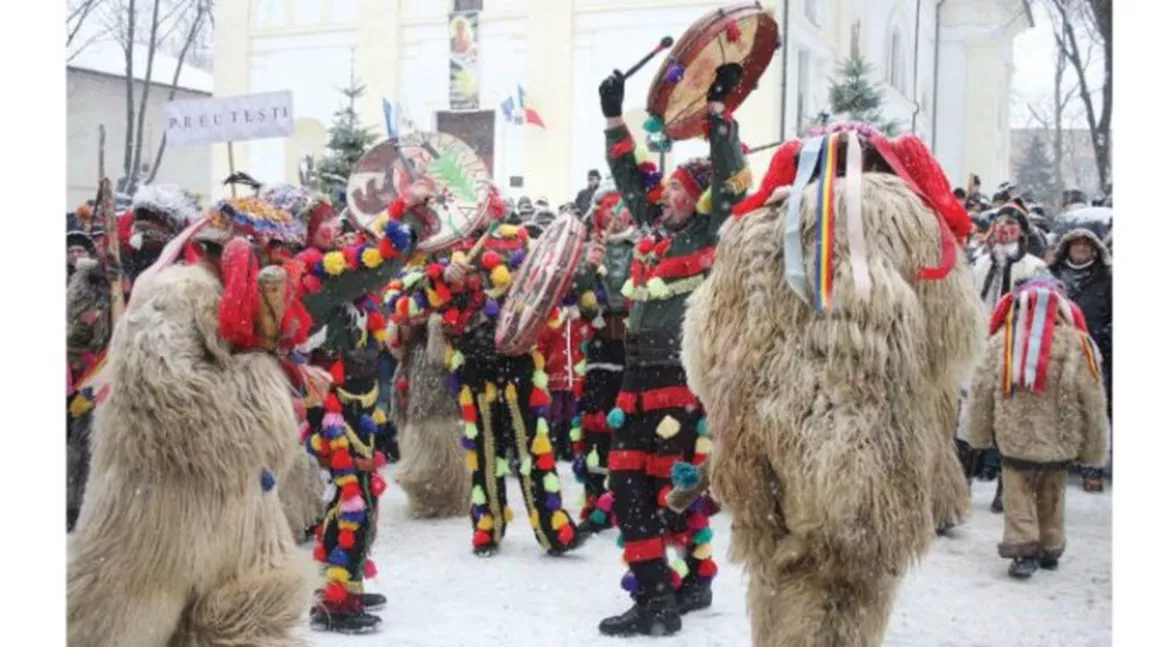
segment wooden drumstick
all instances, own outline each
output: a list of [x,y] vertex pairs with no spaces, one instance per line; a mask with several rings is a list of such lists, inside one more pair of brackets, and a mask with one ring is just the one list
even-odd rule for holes
[[674,41],[671,36],[664,36],[655,48],[622,75],[622,79],[625,80],[630,77],[643,67],[649,62],[660,52],[671,47]]

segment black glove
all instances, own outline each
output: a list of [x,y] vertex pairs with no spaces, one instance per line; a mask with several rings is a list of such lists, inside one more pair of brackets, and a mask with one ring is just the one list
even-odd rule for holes
[[624,80],[622,74],[616,70],[600,84],[599,90],[602,112],[604,116],[608,118],[619,117],[622,115],[622,107],[624,95]]
[[726,63],[716,69],[715,79],[709,88],[707,94],[707,98],[708,102],[721,102],[735,89],[742,77],[743,71],[742,67],[736,63]]

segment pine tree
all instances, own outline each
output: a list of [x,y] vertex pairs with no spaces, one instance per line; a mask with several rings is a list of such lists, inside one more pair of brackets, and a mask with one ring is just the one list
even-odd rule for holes
[[1053,164],[1047,152],[1046,144],[1038,134],[1032,134],[1021,157],[1017,161],[1015,167],[1015,176],[1017,184],[1020,190],[1031,193],[1036,201],[1044,205],[1055,205],[1060,192],[1054,181],[1054,169]]
[[831,111],[841,119],[866,122],[889,136],[897,134],[901,128],[896,120],[888,120],[883,117],[881,109],[883,101],[882,94],[878,86],[870,81],[869,77],[873,70],[872,66],[856,52],[849,57],[840,62],[837,67],[838,80],[832,82],[830,90]]
[[355,101],[363,94],[366,86],[361,85],[353,78],[349,87],[339,90],[348,100],[347,107],[335,112],[334,123],[329,130],[328,154],[318,163],[318,186],[320,190],[330,196],[337,211],[341,211],[345,205],[346,183],[354,166],[373,144],[377,138],[372,129],[362,126],[355,108]]

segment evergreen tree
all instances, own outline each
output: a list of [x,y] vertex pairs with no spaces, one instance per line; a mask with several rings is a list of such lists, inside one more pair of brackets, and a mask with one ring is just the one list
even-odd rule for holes
[[870,81],[869,77],[873,70],[872,66],[855,52],[848,58],[840,62],[837,67],[837,80],[832,82],[830,90],[831,111],[841,119],[866,122],[889,136],[897,134],[900,129],[898,121],[885,119],[882,114],[883,97],[879,87]]
[[355,108],[355,102],[363,93],[366,86],[359,85],[353,77],[349,87],[339,90],[348,100],[347,107],[335,112],[334,123],[329,130],[328,152],[317,166],[318,184],[319,189],[330,196],[338,212],[346,206],[346,183],[354,166],[377,139],[372,129],[362,126]]
[[1017,161],[1015,167],[1015,176],[1017,184],[1020,190],[1030,193],[1037,202],[1044,205],[1056,205],[1059,192],[1054,180],[1054,169],[1053,164],[1047,152],[1046,144],[1038,134],[1032,134],[1021,157]]

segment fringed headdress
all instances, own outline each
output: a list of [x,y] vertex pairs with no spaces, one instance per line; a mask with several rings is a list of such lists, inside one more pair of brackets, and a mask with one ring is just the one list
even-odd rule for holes
[[261,246],[274,242],[290,245],[302,245],[304,241],[304,226],[288,211],[277,207],[260,197],[252,196],[221,200],[206,211],[206,216],[213,227],[230,230],[248,237]]
[[[940,261],[938,266],[921,268],[919,278],[923,280],[942,280],[954,268],[957,254],[956,240],[965,240],[972,228],[970,217],[954,197],[944,173],[921,140],[913,134],[903,135],[891,141],[866,123],[846,122],[811,131],[806,139],[788,141],[776,151],[758,191],[734,207],[733,213],[736,218],[764,206],[778,188],[790,187],[785,225],[784,258],[787,283],[793,291],[824,315],[831,309],[833,286],[834,234],[836,217],[845,216],[855,289],[861,299],[869,296],[871,285],[866,259],[867,255],[862,220],[862,173],[883,172],[894,174],[904,181],[938,217],[941,224]],[[801,238],[801,205],[803,188],[813,181],[818,185],[813,299],[805,271]],[[846,191],[846,214],[835,214],[835,190]]]
[[1085,319],[1080,309],[1065,294],[1062,284],[1049,275],[1039,275],[1022,283],[999,301],[990,323],[990,334],[1003,330],[1005,342],[1003,357],[1002,389],[1004,397],[1012,397],[1019,387],[1038,395],[1044,393],[1055,325],[1071,325],[1077,333],[1090,375],[1097,381],[1101,377],[1100,354],[1087,329]]

